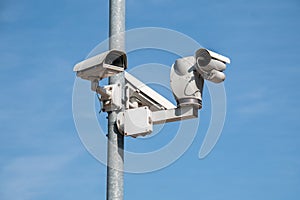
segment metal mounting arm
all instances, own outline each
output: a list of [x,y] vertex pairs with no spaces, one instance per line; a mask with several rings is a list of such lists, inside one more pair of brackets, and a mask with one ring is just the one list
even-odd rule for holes
[[187,106],[181,107],[174,109],[158,111],[152,112],[152,118],[153,124],[159,124],[178,121],[195,118],[199,117],[198,116],[198,107],[196,106],[190,105],[192,106]]

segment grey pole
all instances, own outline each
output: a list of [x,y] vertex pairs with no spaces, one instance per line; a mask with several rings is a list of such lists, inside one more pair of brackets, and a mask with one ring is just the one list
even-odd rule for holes
[[[122,109],[118,111],[115,111],[108,113],[108,143],[107,166],[107,200],[123,200],[123,185],[124,181],[123,179],[124,157],[124,135],[120,134],[116,126],[117,113],[125,109],[125,105],[123,103]],[[109,49],[115,49],[125,51],[125,0],[110,0],[109,33],[110,40],[109,41]],[[124,86],[125,84],[124,73],[119,73],[109,79],[109,84],[120,84],[122,89],[122,99],[124,99]]]

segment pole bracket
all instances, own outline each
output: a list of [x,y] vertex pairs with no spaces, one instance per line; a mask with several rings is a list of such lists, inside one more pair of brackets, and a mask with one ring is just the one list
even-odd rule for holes
[[101,96],[99,100],[102,102],[102,111],[104,112],[108,112],[120,110],[122,107],[122,99],[121,95],[122,95],[121,89],[121,85],[118,83],[119,84],[114,84],[103,86],[99,86],[99,80],[95,80],[91,82],[91,89]]

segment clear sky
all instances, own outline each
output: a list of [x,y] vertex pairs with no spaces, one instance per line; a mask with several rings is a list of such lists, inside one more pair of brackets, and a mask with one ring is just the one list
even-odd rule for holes
[[[212,0],[208,1],[198,0],[173,1],[168,0],[127,0],[127,29],[146,27],[160,27],[172,29],[188,35],[204,46],[229,56],[233,62],[226,71],[227,115],[222,135],[213,151],[205,159],[199,160],[198,155],[210,117],[209,98],[207,91],[203,94],[206,105],[201,112],[201,122],[199,131],[193,143],[186,153],[173,164],[161,170],[144,174],[125,174],[125,199],[136,200],[164,199],[247,200],[283,199],[296,200],[300,198],[300,139],[299,78],[300,68],[298,61],[300,50],[300,2],[296,0],[279,1],[275,0]],[[0,5],[0,158],[0,200],[105,199],[106,185],[106,167],[89,154],[81,142],[74,124],[72,110],[72,95],[75,75],[72,71],[73,65],[86,57],[91,50],[108,36],[108,0],[102,0],[18,0],[1,0]],[[129,54],[129,70],[139,64],[162,61],[162,63],[170,66],[176,56],[165,54],[161,55],[156,51],[147,50]],[[143,150],[138,140],[126,138],[126,148]],[[142,141],[145,149],[152,149],[156,147],[153,143]],[[106,121],[99,122],[105,126]],[[164,135],[163,131],[158,134]]]

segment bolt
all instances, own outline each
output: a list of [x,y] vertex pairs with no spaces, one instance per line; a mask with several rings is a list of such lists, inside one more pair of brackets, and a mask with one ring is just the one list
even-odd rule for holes
[[148,119],[149,120],[149,124],[152,124],[152,120],[150,116]]

